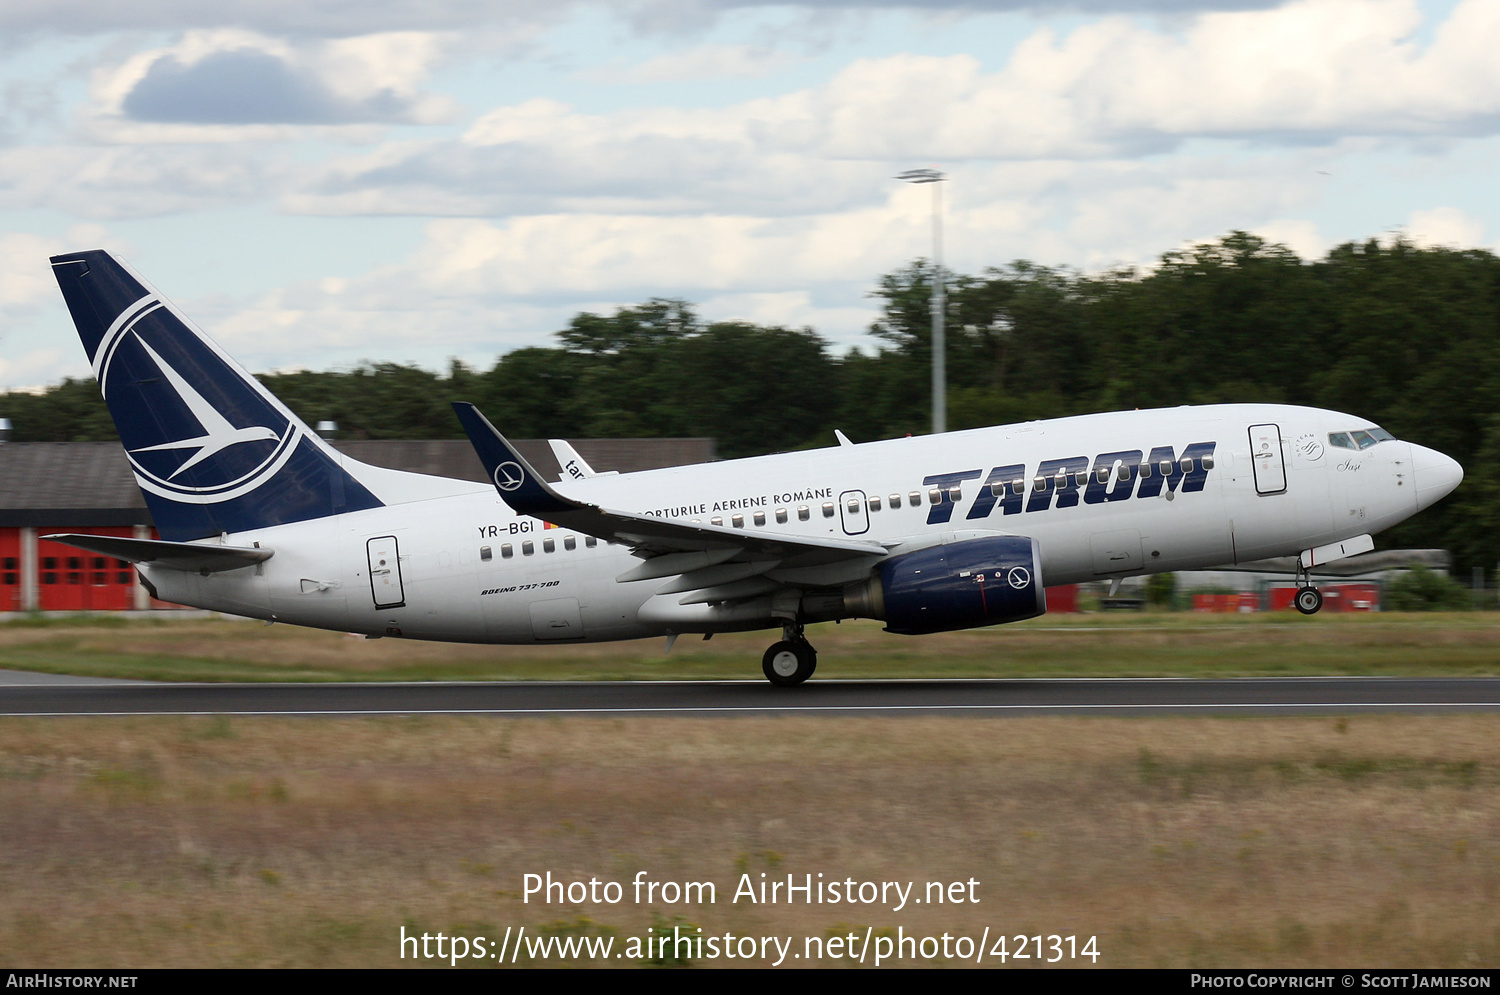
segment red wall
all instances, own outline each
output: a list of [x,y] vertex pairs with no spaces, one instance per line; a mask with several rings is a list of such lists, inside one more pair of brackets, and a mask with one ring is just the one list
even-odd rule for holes
[[[132,608],[136,576],[133,567],[126,561],[102,556],[49,540],[39,535],[37,546],[39,609],[44,610],[116,610]],[[52,529],[51,534],[67,532],[126,537],[134,536],[133,528],[128,527],[77,529]]]
[[13,528],[0,529],[0,611],[17,611],[21,609],[21,571],[19,529]]
[[1047,610],[1049,614],[1068,613],[1078,613],[1078,585],[1062,585],[1046,588],[1046,596]]

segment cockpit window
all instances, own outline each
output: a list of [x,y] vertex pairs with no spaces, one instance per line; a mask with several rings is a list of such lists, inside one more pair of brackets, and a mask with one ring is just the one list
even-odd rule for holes
[[1356,450],[1362,450],[1370,448],[1380,442],[1387,441],[1394,441],[1394,437],[1384,429],[1373,426],[1363,430],[1330,433],[1329,438],[1330,445],[1337,448]]

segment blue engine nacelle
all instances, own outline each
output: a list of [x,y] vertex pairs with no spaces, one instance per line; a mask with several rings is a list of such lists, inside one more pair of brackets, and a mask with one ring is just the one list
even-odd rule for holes
[[845,604],[853,614],[885,619],[887,631],[902,634],[923,634],[1018,621],[1043,615],[1046,607],[1037,541],[1021,536],[995,536],[939,545],[896,557],[881,563],[874,578],[845,594]]

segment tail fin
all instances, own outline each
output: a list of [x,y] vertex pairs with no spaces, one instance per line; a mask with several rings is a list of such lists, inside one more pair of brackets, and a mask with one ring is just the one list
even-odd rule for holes
[[134,472],[162,538],[181,541],[313,519],[381,506],[383,502],[345,469],[341,457],[143,279],[102,249],[52,257],[53,269]]

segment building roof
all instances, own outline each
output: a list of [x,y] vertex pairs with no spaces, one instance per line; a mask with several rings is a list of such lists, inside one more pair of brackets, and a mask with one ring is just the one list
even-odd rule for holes
[[[118,442],[74,442],[70,443],[0,443],[0,527],[76,528],[151,524],[151,518]],[[483,482],[488,480],[468,440],[357,440],[333,442],[336,449],[359,461],[395,469]],[[633,439],[569,440],[579,454],[597,470],[627,472],[711,461],[715,458],[715,440],[704,438],[680,439]],[[518,449],[547,479],[556,479],[561,471],[546,440],[512,440]]]

